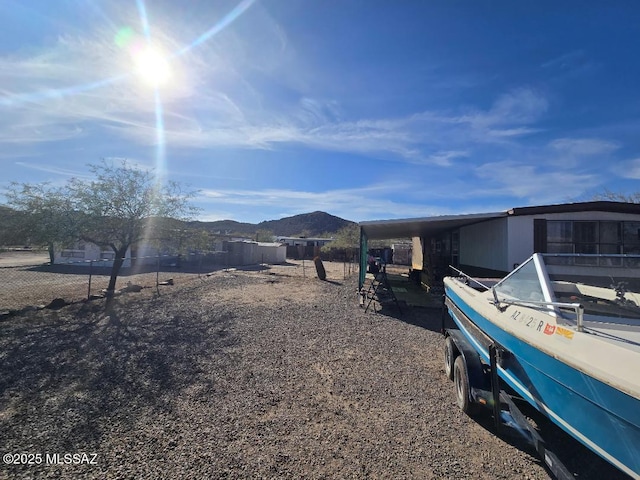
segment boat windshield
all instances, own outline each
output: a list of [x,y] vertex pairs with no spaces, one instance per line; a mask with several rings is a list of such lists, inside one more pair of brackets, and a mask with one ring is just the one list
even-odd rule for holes
[[503,299],[540,302],[545,301],[542,285],[534,261],[532,257],[520,266],[504,279],[494,286],[494,290],[499,299]]

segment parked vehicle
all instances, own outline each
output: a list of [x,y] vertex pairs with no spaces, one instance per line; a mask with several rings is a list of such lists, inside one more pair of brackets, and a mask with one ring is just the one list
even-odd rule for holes
[[635,478],[640,478],[640,257],[625,255],[581,255],[535,254],[506,277],[491,286],[465,275],[445,278],[445,306],[460,331],[449,331],[445,346],[445,370],[454,379],[460,407],[470,413],[480,404],[499,404],[496,386],[487,381],[487,372],[492,372],[524,399],[572,436],[613,465]]

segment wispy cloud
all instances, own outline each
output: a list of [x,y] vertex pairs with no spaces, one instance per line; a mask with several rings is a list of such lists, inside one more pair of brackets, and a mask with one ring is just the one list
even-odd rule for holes
[[474,195],[482,194],[493,197],[502,196],[514,197],[520,199],[527,204],[542,204],[552,202],[566,201],[582,194],[587,190],[598,185],[601,180],[596,174],[582,173],[575,173],[569,170],[551,170],[532,165],[525,165],[510,161],[484,163],[475,170],[475,175],[482,180],[482,187],[474,191]]
[[[263,210],[272,211],[275,216],[288,216],[318,210],[327,211],[347,219],[358,221],[369,219],[392,218],[399,218],[415,216],[426,216],[450,213],[449,210],[436,207],[431,207],[419,202],[402,202],[391,199],[389,195],[410,188],[411,184],[391,182],[382,184],[376,184],[348,189],[338,189],[315,192],[285,189],[242,190],[236,189],[218,189],[202,190],[197,201],[222,212],[244,212],[242,219],[252,218],[250,211],[256,204],[260,204]],[[266,220],[266,218],[253,219],[252,221]],[[230,217],[215,218],[221,219]]]
[[85,178],[89,178],[85,170],[71,169],[61,167],[42,164],[25,162],[15,162],[16,165],[29,169],[69,177]]
[[617,150],[619,146],[617,143],[605,140],[594,138],[560,138],[550,142],[549,146],[553,149],[563,154],[577,157],[580,156],[587,156],[608,155]]
[[[525,85],[507,90],[483,106],[455,104],[446,109],[426,109],[403,114],[360,115],[347,107],[348,100],[308,89],[307,81],[322,68],[297,51],[285,32],[257,2],[250,10],[253,20],[241,25],[251,36],[232,31],[186,49],[199,36],[190,25],[156,17],[150,12],[153,41],[165,52],[184,52],[171,58],[174,83],[160,93],[164,109],[164,138],[172,150],[187,159],[191,151],[224,148],[272,150],[291,145],[329,152],[338,152],[403,163],[424,175],[427,167],[439,170],[440,183],[390,184],[399,191],[419,190],[425,198],[443,198],[455,188],[459,197],[466,199],[516,197],[526,203],[552,200],[577,195],[599,183],[596,175],[586,170],[570,171],[565,167],[577,165],[581,159],[609,158],[621,148],[617,143],[601,138],[573,137],[565,133],[561,137],[537,144],[527,143],[527,139],[543,132],[550,136],[545,120],[553,105],[544,90]],[[113,21],[83,34],[64,34],[45,50],[0,57],[0,70],[4,72],[0,84],[0,145],[6,150],[41,142],[76,140],[91,135],[108,138],[119,149],[104,154],[126,155],[128,148],[153,146],[158,140],[153,94],[132,76],[129,55],[113,43],[114,25],[140,23],[135,7],[118,6],[103,14]],[[423,200],[412,198],[409,204],[394,200],[393,191],[386,188],[386,200],[366,189],[331,190],[315,193],[286,190],[205,190],[199,201],[220,204],[219,212],[227,211],[223,205],[249,206],[258,203],[275,208],[300,201],[304,212],[313,209],[360,213],[361,218],[429,215]],[[470,161],[483,166],[468,169],[472,184],[455,176],[455,168]],[[62,175],[68,174],[62,169],[23,162],[20,166]],[[552,68],[564,61],[575,61],[576,55],[548,62],[542,67]],[[624,175],[633,179],[640,167],[633,160]],[[200,19],[194,21],[202,33],[213,27]],[[114,77],[120,80],[101,84],[99,88],[82,88]],[[528,165],[512,159],[525,157]]]
[[[402,117],[378,118],[352,118],[337,99],[312,97],[294,89],[277,105],[264,101],[261,82],[252,77],[251,72],[257,70],[279,81],[296,70],[295,55],[282,29],[272,22],[255,34],[265,39],[262,59],[248,54],[244,44],[236,37],[224,44],[225,50],[216,44],[203,45],[174,60],[175,83],[163,92],[165,140],[173,148],[199,149],[218,148],[274,149],[283,144],[295,144],[319,150],[364,154],[375,158],[424,165],[450,166],[469,155],[475,144],[510,141],[540,130],[534,125],[548,109],[548,102],[541,93],[525,87],[502,94],[486,112],[478,109],[466,113],[427,111]],[[137,145],[150,146],[157,142],[153,96],[130,77],[94,90],[82,90],[60,99],[54,89],[87,84],[130,70],[129,59],[112,42],[113,32],[104,29],[85,37],[71,36],[60,37],[52,49],[44,53],[22,58],[0,58],[0,67],[12,74],[1,84],[5,94],[2,108],[11,115],[11,125],[6,114],[0,122],[0,143],[18,145],[37,141],[52,142],[81,137],[89,130],[104,131]],[[153,38],[164,51],[179,51],[183,31],[174,26]],[[131,18],[132,12],[123,12],[122,16]],[[286,51],[285,60],[277,57]]]
[[544,164],[558,168],[564,171],[570,168],[592,169],[603,168],[614,160],[614,154],[620,149],[620,145],[616,142],[611,141],[598,138],[575,138],[566,137],[556,139],[548,143],[546,147],[539,152]]
[[640,158],[634,158],[636,159],[627,160],[616,164],[612,169],[618,176],[622,178],[636,180],[640,180]]
[[552,74],[560,80],[573,78],[577,76],[583,76],[598,69],[599,65],[589,56],[587,51],[580,49],[565,53],[549,60],[540,65],[547,75]]
[[488,127],[504,125],[521,125],[536,122],[548,109],[548,102],[544,95],[532,89],[523,87],[511,91],[500,96],[487,111],[476,111],[462,116],[457,119],[460,122],[468,123],[477,128],[483,129]]

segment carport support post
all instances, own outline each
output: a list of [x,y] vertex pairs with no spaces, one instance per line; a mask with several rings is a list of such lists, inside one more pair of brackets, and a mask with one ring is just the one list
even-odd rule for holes
[[368,238],[361,225],[360,230],[360,257],[359,286],[359,290],[362,289],[365,281],[367,268],[368,244]]

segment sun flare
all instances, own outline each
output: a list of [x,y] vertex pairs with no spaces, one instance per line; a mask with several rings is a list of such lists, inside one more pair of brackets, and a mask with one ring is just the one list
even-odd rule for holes
[[171,71],[169,63],[165,57],[155,48],[148,46],[136,51],[133,55],[136,68],[136,72],[141,79],[146,83],[155,87],[161,86],[167,83],[171,76]]

